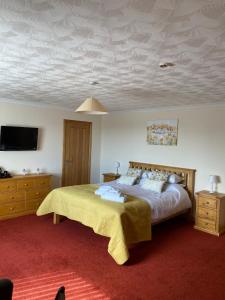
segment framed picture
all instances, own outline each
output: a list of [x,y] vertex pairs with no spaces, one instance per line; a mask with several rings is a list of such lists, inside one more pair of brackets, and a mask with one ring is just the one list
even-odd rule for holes
[[174,119],[172,120],[158,120],[148,121],[147,124],[147,143],[151,145],[165,145],[176,146],[177,144],[178,123],[178,119]]

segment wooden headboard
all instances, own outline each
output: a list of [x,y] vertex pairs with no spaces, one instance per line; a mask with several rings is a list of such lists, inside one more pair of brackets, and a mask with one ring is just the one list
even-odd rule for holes
[[182,184],[183,183],[184,184],[187,191],[192,202],[194,201],[194,192],[195,178],[195,174],[196,170],[195,169],[191,169],[178,167],[169,166],[146,163],[136,162],[130,161],[129,163],[129,167],[134,168],[143,169],[141,170],[158,171],[163,171],[176,174],[183,178]]

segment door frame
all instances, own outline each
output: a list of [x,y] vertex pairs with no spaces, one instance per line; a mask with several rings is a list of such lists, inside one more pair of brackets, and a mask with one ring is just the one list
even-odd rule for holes
[[92,122],[87,121],[83,121],[70,119],[64,119],[63,122],[63,145],[62,162],[62,169],[61,182],[61,186],[63,186],[63,182],[65,169],[65,163],[64,165],[65,157],[65,148],[66,140],[65,142],[66,124],[68,122],[74,122],[82,124],[84,123],[89,124],[90,128],[89,143],[89,149],[88,166],[88,182],[90,183],[91,164],[92,140]]

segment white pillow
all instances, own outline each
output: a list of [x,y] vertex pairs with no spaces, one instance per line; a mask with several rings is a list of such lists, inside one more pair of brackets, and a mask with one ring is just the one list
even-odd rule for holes
[[162,181],[149,179],[146,179],[142,181],[140,185],[141,185],[141,188],[148,190],[155,191],[153,192],[161,193],[164,185],[166,181]]
[[178,183],[182,181],[184,179],[182,178],[176,174],[172,174],[170,175],[169,175],[168,179],[168,183]]
[[142,186],[144,183],[146,179],[149,179],[147,178],[141,178],[139,182],[138,181],[139,186]]
[[137,178],[137,176],[131,176],[124,175],[120,176],[116,181],[118,182],[116,183],[128,185],[133,185],[135,182]]
[[141,179],[150,178],[152,174],[152,172],[150,171],[144,171],[141,176]]

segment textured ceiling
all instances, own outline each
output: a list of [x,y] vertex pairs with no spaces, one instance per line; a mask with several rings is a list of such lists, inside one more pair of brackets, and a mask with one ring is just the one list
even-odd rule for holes
[[[225,1],[216,0],[46,0],[0,0],[0,100],[6,99],[16,101],[50,104],[74,109],[85,99],[90,96],[97,98],[110,110],[129,110],[225,102]],[[173,62],[177,66],[163,69],[158,67],[161,62]],[[100,85],[94,86],[89,84],[93,81],[98,81]]]

